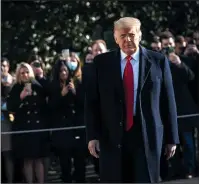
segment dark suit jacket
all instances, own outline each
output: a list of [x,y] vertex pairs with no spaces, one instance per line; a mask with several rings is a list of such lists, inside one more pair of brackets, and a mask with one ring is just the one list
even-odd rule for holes
[[182,62],[180,66],[176,66],[175,64],[171,64],[171,70],[173,81],[174,90],[176,102],[177,110],[177,114],[180,115],[186,115],[194,113],[198,113],[198,109],[195,102],[194,101],[192,96],[188,87],[188,83],[194,79],[195,77],[195,76],[192,70],[183,62]]
[[[121,181],[121,157],[122,139],[124,134],[125,112],[125,108],[124,91],[122,83],[120,53],[118,50],[96,56],[92,68],[92,73],[87,88],[86,93],[85,118],[87,126],[87,135],[88,141],[95,139],[100,140],[100,154],[101,178],[106,181],[119,182]],[[168,61],[162,54],[148,50],[140,46],[140,57],[139,82],[137,98],[137,115],[141,121],[142,135],[144,142],[145,155],[150,176],[152,182],[157,182],[159,179],[159,162],[162,148],[163,132],[167,144],[179,144],[177,121],[177,115],[171,74]]]
[[[182,57],[181,58],[182,62],[180,66],[176,66],[175,64],[171,64],[171,70],[173,81],[174,90],[178,116],[185,115],[197,114],[199,111],[199,109],[190,91],[188,84],[192,81],[194,80],[195,76],[192,70],[183,62],[185,61],[186,63],[186,58]],[[197,127],[199,126],[198,121],[199,117],[195,116],[193,117],[188,117],[184,118],[180,117],[178,118],[178,122],[180,130],[184,129],[187,130],[192,130],[193,127]]]
[[[72,92],[67,93],[67,95],[63,96],[61,94],[61,88],[58,83],[54,84],[54,82],[53,82],[50,87],[49,105],[51,120],[51,127],[53,128],[70,127],[74,126],[74,105],[75,97]],[[53,131],[51,136],[53,148],[60,149],[64,149],[71,148],[74,144],[74,139],[73,130],[63,130],[59,131]]]
[[192,70],[195,76],[195,77],[191,82],[190,80],[188,85],[193,98],[195,103],[198,105],[199,105],[199,55],[198,53],[197,57],[193,58],[195,57],[187,57],[189,58],[185,60],[187,61],[183,61],[185,62],[187,66],[189,66],[191,70]]

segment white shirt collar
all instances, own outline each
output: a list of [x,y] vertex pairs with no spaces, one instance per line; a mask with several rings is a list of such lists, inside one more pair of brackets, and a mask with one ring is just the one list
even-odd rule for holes
[[[140,53],[139,49],[139,47],[136,52],[130,56],[134,59],[132,60],[139,61],[139,51]],[[125,59],[127,55],[128,54],[124,53],[120,48],[121,57],[121,61],[125,60]]]

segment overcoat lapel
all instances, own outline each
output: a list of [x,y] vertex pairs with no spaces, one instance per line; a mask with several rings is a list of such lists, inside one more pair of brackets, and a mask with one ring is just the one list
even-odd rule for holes
[[[140,61],[139,61],[140,63],[139,68],[140,66],[139,71],[140,69],[139,74],[140,74],[139,76],[139,80],[140,90],[137,92],[139,93],[141,92],[148,77],[151,69],[151,60],[148,56],[147,54],[147,50],[144,47],[140,46]],[[139,94],[138,95],[139,97]]]
[[116,73],[113,74],[115,83],[115,87],[117,95],[118,96],[120,101],[123,102],[124,102],[125,97],[124,95],[124,91],[123,82],[121,70],[121,60],[120,49],[117,49],[114,53],[114,60],[113,58],[114,64],[113,63],[114,68],[114,72]]

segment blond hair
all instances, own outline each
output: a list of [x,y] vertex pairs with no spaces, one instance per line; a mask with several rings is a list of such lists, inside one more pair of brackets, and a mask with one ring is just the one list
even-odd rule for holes
[[139,19],[132,17],[124,17],[122,18],[121,18],[114,22],[114,30],[118,29],[129,28],[135,26],[137,28],[137,32],[142,31],[140,30],[141,26],[141,23]]
[[75,52],[71,52],[70,55],[70,56],[75,58],[78,63],[78,67],[74,72],[74,78],[78,79],[80,82],[82,79],[82,74],[81,65],[82,65],[81,61],[79,57]]
[[22,68],[26,68],[29,72],[30,81],[31,80],[35,79],[34,73],[32,67],[27,63],[23,62],[21,63],[17,66],[16,73],[16,83],[20,83],[20,85],[22,81],[21,80],[20,75],[20,71]]
[[101,39],[95,40],[91,43],[91,47],[92,49],[95,44],[100,44],[100,43],[104,45],[106,49],[107,47],[106,42],[104,40]]

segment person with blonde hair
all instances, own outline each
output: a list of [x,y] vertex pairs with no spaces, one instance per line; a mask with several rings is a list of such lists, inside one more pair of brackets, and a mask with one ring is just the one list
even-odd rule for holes
[[96,40],[94,40],[91,45],[91,52],[93,56],[94,57],[102,53],[108,52],[107,51],[107,46],[105,41],[100,39]]
[[79,56],[76,54],[78,53],[72,52],[70,54],[70,61],[67,62],[67,64],[72,73],[73,77],[80,82],[81,82],[82,78],[81,62]]
[[[16,73],[16,83],[13,87],[9,95],[7,102],[7,106],[8,110],[14,114],[14,120],[12,123],[12,131],[40,130],[41,129],[46,128],[46,103],[45,92],[41,85],[35,80],[34,72],[29,64],[22,62],[17,66]],[[12,134],[12,144],[13,158],[23,160],[23,169],[24,177],[26,182],[30,183],[34,182],[34,173],[36,174],[36,178],[38,183],[44,183],[44,170],[42,158],[48,154],[48,142],[47,140],[48,136],[48,132],[36,132],[32,133],[28,133]]]
[[96,56],[93,63],[86,91],[85,119],[88,143],[88,147],[90,154],[99,159],[100,164],[100,178],[101,182],[112,182],[145,183],[159,182],[160,172],[160,159],[164,136],[165,150],[165,155],[168,160],[175,154],[176,146],[179,142],[178,131],[176,107],[175,101],[171,74],[168,59],[160,53],[145,49],[140,44],[142,34],[141,29],[141,20],[131,17],[124,17],[114,22],[114,37],[119,49]]

